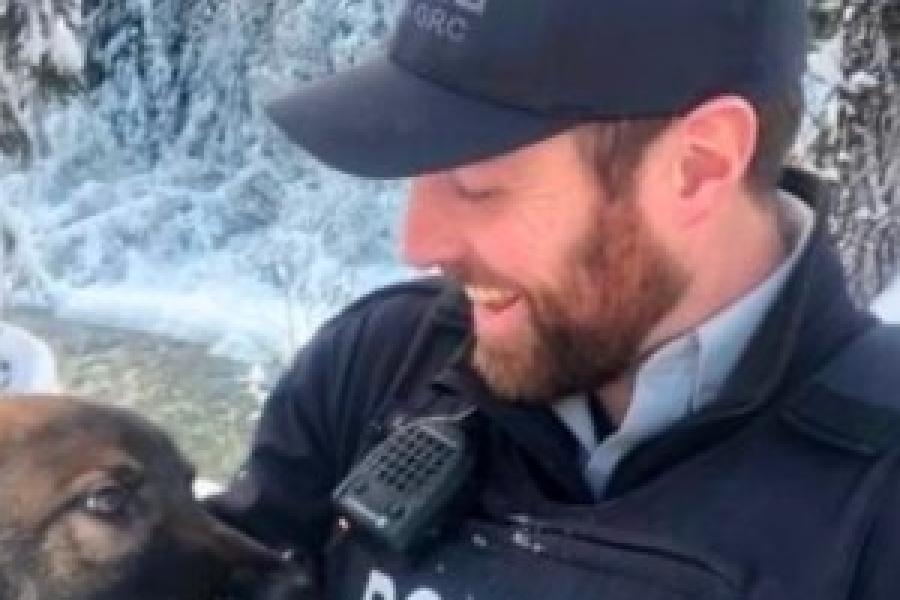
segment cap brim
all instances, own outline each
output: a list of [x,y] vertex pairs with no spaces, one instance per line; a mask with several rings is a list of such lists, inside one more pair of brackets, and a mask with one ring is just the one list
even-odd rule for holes
[[385,57],[320,81],[275,101],[267,107],[270,117],[291,139],[322,161],[340,170],[364,177],[381,178],[404,177],[452,167],[501,154],[523,145],[545,138],[570,126],[571,122],[548,118],[526,111],[477,100],[458,94],[408,72]]

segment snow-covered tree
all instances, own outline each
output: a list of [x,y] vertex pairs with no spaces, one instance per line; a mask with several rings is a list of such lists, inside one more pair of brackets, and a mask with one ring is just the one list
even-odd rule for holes
[[[71,291],[111,285],[161,286],[170,289],[261,287],[283,293],[291,347],[323,316],[397,269],[392,240],[401,192],[396,184],[352,180],[326,170],[276,133],[261,110],[266,100],[297,84],[347,68],[381,46],[404,0],[0,0],[0,153],[45,156],[22,171],[0,173],[7,215],[0,214],[0,224],[17,237],[16,286]],[[834,206],[831,219],[860,299],[867,299],[893,275],[899,218],[893,203],[897,181],[897,91],[896,10],[900,0],[818,0],[813,12],[818,33],[809,88],[813,108],[801,144],[806,160],[832,176],[844,192]],[[52,81],[80,70],[82,86],[67,105],[40,109]]]
[[900,267],[900,207],[897,203],[900,183],[900,89],[898,85],[900,37],[900,8],[896,0],[843,0],[827,4],[839,12],[837,37],[823,47],[838,64],[838,80],[833,93],[819,112],[819,132],[808,151],[811,162],[836,180],[837,185],[830,212],[830,225],[851,278],[852,290],[857,300],[866,304],[895,277]]
[[22,160],[30,157],[41,140],[40,131],[41,109],[50,96],[70,90],[77,84],[83,69],[83,49],[79,37],[82,24],[80,0],[0,0],[0,155],[10,156]]

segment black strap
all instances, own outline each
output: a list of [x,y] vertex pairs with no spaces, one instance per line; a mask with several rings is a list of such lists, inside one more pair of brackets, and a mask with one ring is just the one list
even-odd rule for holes
[[900,446],[900,327],[880,324],[871,328],[856,339],[821,371],[814,379],[809,392],[788,405],[784,414],[787,419],[806,433],[833,445],[869,456],[880,455],[889,449]]
[[423,382],[423,378],[433,374],[439,368],[447,364],[455,353],[459,351],[468,334],[459,291],[448,287],[439,296],[412,337],[409,348],[397,373],[389,388],[389,395],[391,399],[406,401],[412,397]]
[[[359,457],[363,456],[390,433],[391,429],[417,416],[453,414],[466,407],[459,402],[450,402],[452,398],[434,396],[427,388],[439,369],[448,364],[456,352],[460,351],[468,334],[461,296],[458,290],[448,288],[442,291],[410,339],[410,344],[390,385],[384,401],[370,418],[357,451]],[[441,405],[442,399],[451,403],[447,406]]]

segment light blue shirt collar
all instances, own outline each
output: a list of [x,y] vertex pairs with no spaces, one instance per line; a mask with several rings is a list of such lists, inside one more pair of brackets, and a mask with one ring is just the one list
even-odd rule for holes
[[586,398],[582,395],[565,398],[553,407],[557,414],[579,440],[588,456],[585,475],[596,497],[602,497],[609,479],[620,460],[638,444],[654,436],[713,402],[783,287],[809,241],[815,222],[814,212],[798,198],[782,191],[781,198],[791,250],[785,261],[753,290],[694,329],[659,348],[638,369],[631,403],[620,427],[604,440],[596,439]]

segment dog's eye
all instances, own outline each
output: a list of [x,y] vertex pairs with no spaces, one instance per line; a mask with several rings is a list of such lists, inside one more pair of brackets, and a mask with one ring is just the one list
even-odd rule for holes
[[112,517],[124,515],[130,499],[130,495],[129,491],[122,487],[116,486],[107,486],[94,491],[83,497],[82,504],[82,509],[93,515],[101,517]]

